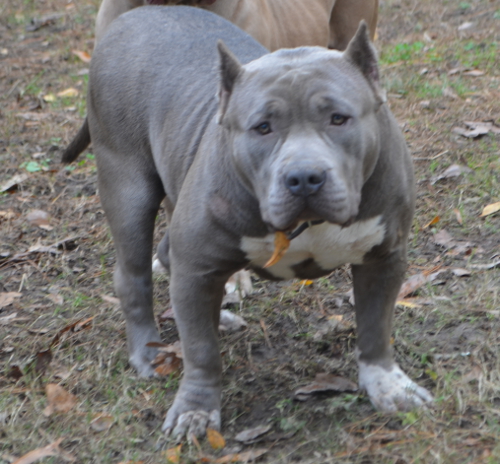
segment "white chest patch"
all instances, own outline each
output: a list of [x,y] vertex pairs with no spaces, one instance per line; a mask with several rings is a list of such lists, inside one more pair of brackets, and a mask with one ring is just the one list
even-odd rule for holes
[[[345,228],[333,224],[325,223],[307,228],[304,232],[291,241],[289,248],[279,262],[265,270],[277,278],[286,279],[291,279],[295,277],[295,272],[291,267],[311,258],[325,271],[332,270],[346,263],[357,264],[362,264],[364,255],[377,245],[382,244],[385,234],[385,226],[381,221],[381,215],[367,220],[357,222],[350,226]],[[252,266],[262,268],[272,255],[274,248],[274,233],[261,238],[243,237],[241,241],[241,248],[246,254]]]

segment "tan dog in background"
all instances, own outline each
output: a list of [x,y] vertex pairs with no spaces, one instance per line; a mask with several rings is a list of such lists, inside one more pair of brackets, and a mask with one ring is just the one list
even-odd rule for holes
[[373,41],[377,22],[378,0],[103,0],[96,19],[96,43],[100,40],[113,20],[121,14],[137,7],[152,4],[160,5],[179,4],[199,6],[223,17],[247,32],[268,49],[272,51],[282,48],[289,48],[314,45],[343,50],[354,35],[361,20],[366,20]]

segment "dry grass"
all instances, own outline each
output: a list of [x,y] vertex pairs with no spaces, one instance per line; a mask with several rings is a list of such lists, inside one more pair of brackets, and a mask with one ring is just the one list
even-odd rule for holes
[[[245,301],[239,311],[250,323],[246,332],[222,336],[224,360],[223,434],[231,447],[237,446],[232,437],[241,430],[266,423],[273,427],[254,447],[270,448],[262,463],[496,463],[500,461],[500,330],[498,300],[499,270],[472,270],[472,264],[492,262],[498,253],[500,217],[478,218],[483,206],[498,200],[500,175],[499,136],[489,135],[473,140],[454,134],[451,129],[467,121],[500,120],[500,5],[496,1],[386,0],[381,6],[378,44],[389,102],[405,132],[415,160],[418,186],[418,208],[410,244],[410,275],[439,265],[444,271],[435,282],[419,290],[415,308],[397,307],[394,334],[397,359],[406,371],[436,394],[435,408],[387,417],[375,413],[365,396],[354,394],[324,395],[303,403],[293,400],[293,390],[311,380],[317,372],[332,372],[355,380],[353,312],[344,295],[350,289],[349,273],[342,269],[306,288],[295,281],[277,285],[257,281],[258,293]],[[96,192],[93,156],[84,156],[74,169],[59,169],[59,152],[75,133],[84,114],[85,66],[71,50],[91,51],[97,0],[70,3],[66,0],[4,1],[0,6],[0,157],[2,182],[19,172],[30,175],[15,191],[0,195],[1,224],[0,291],[23,293],[10,305],[0,309],[0,318],[17,314],[0,328],[0,464],[9,463],[23,454],[64,437],[62,448],[82,463],[167,462],[161,451],[169,447],[159,429],[177,387],[177,378],[139,380],[127,366],[123,319],[117,307],[101,295],[112,295],[113,248]],[[68,412],[45,417],[45,385],[56,382],[77,397],[77,405]],[[52,364],[41,373],[36,370],[36,354],[48,348],[55,335],[71,323],[94,316],[91,325],[78,331],[67,331],[52,350]],[[73,236],[57,254],[39,252],[12,259],[37,243],[49,245]],[[41,229],[26,221],[28,211],[42,209],[50,214],[52,230]],[[453,164],[468,166],[473,171],[433,183],[431,179]],[[168,306],[168,278],[158,279],[155,297],[158,311]],[[99,433],[90,424],[99,413],[112,417],[113,427]],[[33,32],[25,31],[31,20],[55,13],[63,14]],[[177,340],[175,325],[165,320],[160,324],[165,342]],[[459,244],[436,245],[434,234],[445,229]],[[184,446],[182,462],[199,462],[197,447]],[[344,325],[325,330],[331,315],[343,315]],[[71,87],[80,91],[77,97],[57,97],[57,93]],[[452,269],[471,268],[470,277],[456,277]],[[485,72],[477,77],[465,75],[467,68]],[[13,379],[13,366],[19,366],[24,376]],[[62,456],[54,456],[44,462],[65,462]],[[46,102],[42,97],[56,94],[55,102]],[[465,22],[473,22],[472,28],[458,31]],[[441,217],[438,223],[425,227],[436,215]]]

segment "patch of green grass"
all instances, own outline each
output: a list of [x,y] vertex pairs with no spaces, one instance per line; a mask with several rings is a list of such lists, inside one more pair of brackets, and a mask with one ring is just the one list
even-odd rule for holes
[[424,42],[414,42],[412,43],[403,43],[397,44],[393,47],[384,49],[381,54],[380,59],[381,64],[391,64],[402,61],[410,61],[421,55],[421,53],[425,46]]
[[499,50],[499,46],[497,42],[484,42],[468,41],[463,43],[458,47],[457,47],[454,55],[454,59],[460,62],[463,66],[473,68],[479,68],[482,70],[489,70],[490,68],[498,66]]
[[20,95],[21,97],[25,95],[38,96],[41,92],[42,88],[38,86],[39,79],[40,80],[45,73],[45,71],[41,71],[31,80],[21,92]]

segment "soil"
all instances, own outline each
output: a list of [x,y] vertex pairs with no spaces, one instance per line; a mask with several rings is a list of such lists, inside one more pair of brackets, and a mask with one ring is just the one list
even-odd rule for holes
[[[418,195],[417,210],[409,243],[409,275],[439,273],[414,290],[396,308],[393,334],[396,359],[411,377],[434,393],[436,400],[432,408],[389,416],[376,413],[363,392],[323,392],[299,400],[293,392],[312,382],[317,374],[328,373],[356,382],[354,311],[349,299],[351,280],[349,266],[339,269],[327,277],[311,282],[271,283],[253,276],[255,293],[229,308],[245,318],[249,326],[240,332],[220,334],[224,358],[222,431],[227,443],[223,451],[214,451],[206,441],[183,446],[180,462],[213,462],[214,456],[265,448],[261,463],[491,463],[500,461],[500,312],[498,307],[500,215],[480,217],[483,207],[499,201],[500,165],[500,5],[499,1],[382,0],[376,46],[380,50],[381,72],[389,103],[405,135],[414,159]],[[159,430],[178,385],[178,372],[150,380],[138,379],[128,366],[123,319],[113,293],[112,274],[115,257],[112,241],[98,198],[95,163],[91,148],[72,167],[59,164],[61,152],[78,130],[84,118],[88,64],[81,52],[91,54],[97,0],[4,1],[0,7],[0,312],[0,464],[10,463],[20,456],[64,438],[51,463],[67,462],[71,457],[80,463],[168,462],[164,451],[173,447]],[[173,343],[179,338],[173,320],[161,316],[168,307],[168,276],[158,276],[155,287],[155,305],[163,341]],[[45,415],[47,384],[58,384],[76,397],[76,405],[67,411]],[[466,129],[465,121],[491,123],[489,132],[477,137],[463,137],[455,128]],[[250,444],[234,440],[240,431],[263,425],[272,427]],[[156,237],[159,241],[166,226],[163,212],[158,217]],[[94,427],[96,417],[110,417],[109,427]]]

